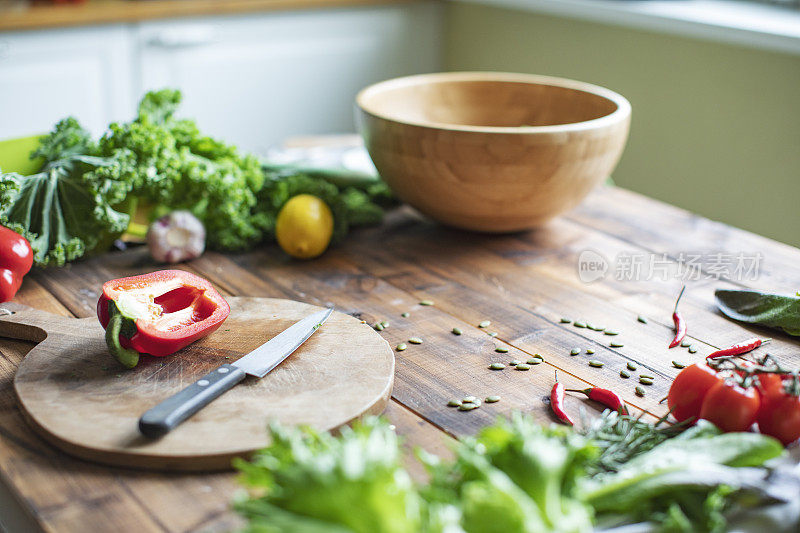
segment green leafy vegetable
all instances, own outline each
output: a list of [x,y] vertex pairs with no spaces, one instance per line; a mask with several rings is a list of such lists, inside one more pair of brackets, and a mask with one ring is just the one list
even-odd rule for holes
[[721,312],[734,320],[781,329],[792,336],[800,336],[800,296],[789,296],[749,290],[724,290],[720,289],[715,291],[717,305]]

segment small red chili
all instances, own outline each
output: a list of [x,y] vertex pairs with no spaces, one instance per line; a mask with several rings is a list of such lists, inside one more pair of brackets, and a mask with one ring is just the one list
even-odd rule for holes
[[675,330],[675,335],[668,348],[673,348],[679,345],[685,337],[687,329],[686,322],[682,315],[678,310],[678,305],[685,290],[685,285],[681,291],[675,305],[674,311],[672,316]]
[[587,395],[590,400],[596,401],[607,407],[616,411],[622,414],[629,414],[623,400],[618,394],[611,390],[597,387],[591,387],[584,389],[566,389],[566,392],[578,392]]
[[560,421],[572,426],[574,423],[564,409],[565,388],[557,379],[557,373],[556,376],[556,381],[551,391],[550,398],[550,405],[553,412]]
[[772,339],[766,339],[762,340],[758,338],[752,338],[735,344],[728,348],[719,350],[712,353],[707,356],[707,359],[715,359],[728,356],[734,356],[744,354],[754,350],[760,346],[769,342]]

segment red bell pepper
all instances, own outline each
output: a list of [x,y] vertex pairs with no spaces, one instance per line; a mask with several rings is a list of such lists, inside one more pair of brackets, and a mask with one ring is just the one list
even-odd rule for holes
[[98,317],[106,332],[106,341],[112,355],[127,368],[133,368],[138,364],[140,352],[161,357],[169,355],[216,330],[230,314],[230,306],[208,281],[188,272],[177,270],[163,270],[148,274],[112,280],[105,283],[97,307]]
[[0,226],[0,302],[5,302],[12,299],[22,284],[23,278],[31,269],[33,262],[33,253],[29,241],[17,233],[3,226]]

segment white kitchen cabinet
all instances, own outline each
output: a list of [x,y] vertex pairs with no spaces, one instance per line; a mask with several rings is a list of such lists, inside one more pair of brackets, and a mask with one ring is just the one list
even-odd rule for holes
[[129,117],[132,111],[133,70],[132,65],[133,44],[127,27],[116,26],[9,33],[0,33],[0,139],[35,134],[49,131],[57,120],[69,115],[75,116],[96,135],[102,132],[110,121]]
[[141,82],[138,92],[160,87],[175,87],[183,90],[185,103],[179,113],[197,119],[201,129],[250,151],[263,153],[268,146],[290,135],[354,131],[353,104],[357,91],[370,83],[395,76],[439,70],[441,64],[439,55],[440,7],[439,3],[421,3],[384,7],[271,13],[254,15],[146,23],[137,27]]

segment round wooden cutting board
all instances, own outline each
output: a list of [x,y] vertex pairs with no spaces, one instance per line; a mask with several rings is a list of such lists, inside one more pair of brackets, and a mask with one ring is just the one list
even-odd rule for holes
[[160,440],[149,440],[138,434],[138,418],[147,410],[221,364],[233,362],[319,307],[294,301],[258,298],[228,298],[232,314],[215,333],[166,358],[145,356],[134,370],[126,370],[109,356],[98,319],[69,319],[14,304],[0,304],[0,336],[42,341],[30,351],[18,368],[14,382],[21,409],[32,426],[47,440],[69,454],[106,464],[164,470],[214,470],[230,468],[231,457],[246,455],[268,444],[267,425],[269,421],[331,430],[365,414],[377,414],[383,410],[393,389],[394,355],[387,342],[370,327],[351,316],[335,312],[317,332],[278,367],[262,379],[248,377]]

